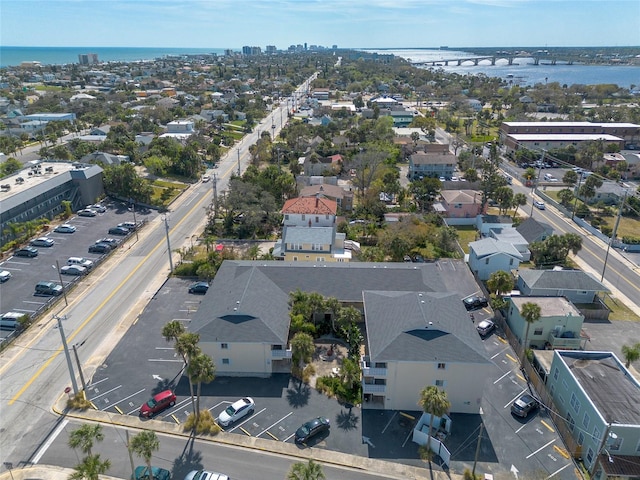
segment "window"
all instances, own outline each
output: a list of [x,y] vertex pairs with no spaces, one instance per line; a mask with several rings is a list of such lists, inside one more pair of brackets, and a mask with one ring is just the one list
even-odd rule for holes
[[614,451],[619,451],[623,442],[623,438],[619,435],[615,436],[615,438],[611,437],[610,437],[607,443],[609,450]]
[[445,383],[445,381],[443,380],[436,380],[435,382],[435,386],[442,387],[444,387]]
[[554,380],[557,380],[559,375],[559,371],[557,367],[554,370],[553,376]]
[[578,413],[580,409],[581,404],[579,400],[574,393],[572,393],[570,401],[570,404],[573,408],[576,413]]
[[575,426],[575,421],[571,415],[571,414],[567,412],[567,422],[569,425],[570,430],[573,431]]
[[302,250],[303,248],[302,244],[300,243],[292,243],[291,246],[291,250]]
[[319,218],[317,215],[315,218],[315,222],[318,223],[319,223]]
[[513,265],[513,257],[512,259],[511,257],[510,262],[510,263],[508,264]]
[[600,432],[598,428],[596,427],[594,427],[593,434],[593,438],[597,440],[598,441],[600,441]]
[[588,464],[591,465],[593,461],[594,454],[593,450],[589,447],[587,451],[586,459]]
[[485,265],[486,263],[488,266],[489,262],[489,258],[488,257],[485,261]]
[[324,246],[321,244],[312,244],[312,251],[322,251],[324,250]]
[[638,441],[635,451],[638,452],[640,452],[640,441]]
[[230,359],[228,358],[223,358],[222,360],[222,364],[225,365],[230,365]]
[[582,446],[584,442],[584,434],[581,430],[578,437],[578,442],[577,440],[578,445]]
[[226,343],[221,343],[221,349],[228,349],[228,344]]
[[305,220],[306,219],[306,215],[304,214],[302,214],[302,220]]
[[562,381],[562,385],[566,391],[567,389],[568,391],[568,384],[566,380],[564,378]]
[[293,259],[293,261],[298,261],[298,257],[296,256],[294,256]]
[[440,369],[445,369],[446,367],[445,363],[438,363],[437,368]]
[[316,257],[316,262],[324,262],[325,260],[325,258],[323,257]]
[[563,396],[561,395],[559,395],[558,398],[560,402],[560,403],[564,405],[565,404],[565,400]]
[[287,214],[285,214],[284,218],[286,219],[284,220],[289,220],[289,215]]
[[543,328],[541,327],[536,327],[533,333],[535,336],[539,336],[542,335],[543,332]]
[[590,422],[590,417],[588,413],[586,412],[585,411],[583,418],[583,425],[586,430],[589,426]]

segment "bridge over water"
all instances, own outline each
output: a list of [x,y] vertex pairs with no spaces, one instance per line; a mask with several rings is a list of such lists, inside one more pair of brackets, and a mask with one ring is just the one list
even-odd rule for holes
[[481,60],[489,60],[491,65],[495,65],[497,60],[506,60],[509,65],[514,65],[515,58],[524,59],[533,59],[533,65],[555,65],[559,62],[567,65],[571,65],[580,60],[580,57],[567,55],[568,56],[532,55],[527,56],[519,55],[501,55],[476,56],[472,57],[449,59],[440,59],[431,61],[422,61],[410,62],[416,66],[448,66],[452,64],[459,66],[466,62],[473,62],[473,66],[478,66]]

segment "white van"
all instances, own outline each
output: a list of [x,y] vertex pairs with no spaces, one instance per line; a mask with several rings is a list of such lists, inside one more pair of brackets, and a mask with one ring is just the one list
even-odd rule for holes
[[552,175],[548,173],[544,175],[544,180],[547,181],[552,181],[555,177]]
[[70,257],[67,262],[67,265],[74,265],[81,266],[89,270],[93,267],[94,263],[90,260],[83,257]]
[[16,330],[20,325],[19,319],[26,315],[28,318],[28,314],[24,313],[16,312],[7,312],[0,317],[0,329],[5,330]]

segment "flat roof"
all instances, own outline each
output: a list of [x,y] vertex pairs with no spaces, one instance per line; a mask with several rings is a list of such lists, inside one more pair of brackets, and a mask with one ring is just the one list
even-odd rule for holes
[[623,141],[623,138],[608,134],[593,134],[589,133],[585,134],[578,134],[574,133],[568,134],[559,133],[557,134],[510,134],[507,136],[519,141],[587,141],[592,140],[619,141]]
[[529,297],[511,297],[511,300],[518,309],[520,311],[525,303],[534,303],[540,306],[542,316],[564,316],[568,315],[575,316],[582,316],[579,310],[575,307],[573,303],[568,300],[564,297]]
[[640,386],[620,362],[612,352],[557,351],[579,384],[607,423],[627,425],[640,425]]
[[588,126],[592,127],[623,128],[633,127],[640,128],[640,125],[629,123],[605,123],[583,122],[574,122],[554,121],[549,122],[502,122],[506,125],[511,126],[523,126],[540,127],[547,126],[556,127],[560,126],[565,127],[584,127]]
[[[44,161],[33,164],[27,164],[27,168],[21,170],[2,180],[2,184],[8,184],[12,187],[9,191],[0,193],[0,201],[4,201],[12,197],[44,183],[54,177],[62,173],[68,172],[75,169],[74,164],[66,162],[48,162]],[[15,183],[18,178],[24,179],[24,183]],[[52,171],[47,171],[47,168],[52,168]],[[34,172],[30,175],[28,174]]]

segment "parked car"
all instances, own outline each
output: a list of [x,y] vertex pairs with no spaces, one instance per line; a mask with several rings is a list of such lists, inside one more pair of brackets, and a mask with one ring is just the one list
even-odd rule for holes
[[209,175],[203,175],[202,178],[202,182],[205,183],[209,182],[211,178]]
[[85,217],[94,217],[98,214],[97,213],[96,211],[92,209],[87,208],[85,209],[79,210],[77,213],[78,216]]
[[109,229],[108,232],[111,235],[116,235],[125,236],[129,234],[129,229],[126,228],[121,226],[117,226]]
[[87,268],[84,267],[79,265],[65,265],[60,268],[60,274],[79,276],[83,275],[87,273]]
[[210,471],[199,470],[197,471],[193,471],[189,472],[185,478],[185,480],[229,480],[229,477],[227,475]]
[[95,241],[95,244],[104,243],[108,244],[113,247],[116,247],[120,242],[120,241],[114,238],[108,237],[104,237],[106,238],[99,239]]
[[91,245],[88,249],[88,253],[97,253],[102,254],[109,253],[112,249],[112,248],[109,244],[105,243],[96,243],[98,244]]
[[51,239],[47,237],[40,237],[35,239],[30,242],[30,245],[36,247],[51,247],[53,246],[55,242]]
[[197,294],[203,294],[207,293],[209,286],[210,285],[206,282],[198,282],[189,286],[188,291],[188,293]]
[[464,298],[463,302],[467,310],[475,310],[481,308],[488,307],[488,302],[485,297],[475,296]]
[[103,205],[99,204],[93,204],[95,205],[91,205],[87,208],[89,208],[99,213],[105,213],[107,209]]
[[147,466],[137,466],[134,471],[133,480],[170,480],[171,474],[168,470],[158,467],[152,467],[151,470],[152,475],[149,475],[149,471]]
[[9,280],[12,276],[12,274],[8,271],[2,270],[4,271],[0,271],[0,283],[3,283]]
[[235,402],[224,410],[218,417],[217,422],[221,425],[225,427],[247,415],[252,414],[255,408],[255,403],[251,397],[245,397]]
[[543,201],[535,200],[533,203],[534,206],[540,210],[545,210],[545,204]]
[[54,230],[54,232],[59,233],[73,233],[76,231],[76,227],[72,225],[68,224],[64,224],[57,226]]
[[34,294],[40,296],[56,296],[60,295],[63,291],[63,286],[53,282],[47,281],[43,281],[36,284]]
[[130,230],[128,231],[133,231],[137,229],[137,227],[136,223],[132,222],[123,222],[116,225],[119,227],[120,227]]
[[26,246],[15,250],[13,254],[14,256],[21,257],[34,257],[38,256],[38,249],[34,247],[30,246]]
[[172,390],[165,390],[165,391],[158,393],[141,406],[139,415],[143,417],[150,418],[156,414],[174,405],[176,400],[176,396]]
[[520,417],[525,418],[533,411],[537,409],[539,405],[537,400],[528,394],[525,394],[520,397],[514,401],[511,407],[511,413],[515,415]]
[[295,431],[295,442],[300,443],[304,443],[314,436],[322,432],[330,430],[330,422],[328,418],[322,417],[317,417],[305,423]]
[[94,267],[94,262],[90,260],[83,257],[70,257],[67,261],[67,265],[75,265],[80,266],[88,270],[89,270]]
[[487,335],[493,331],[495,327],[495,323],[491,320],[486,319],[488,320],[482,320],[476,327],[477,330],[479,334],[483,337]]

